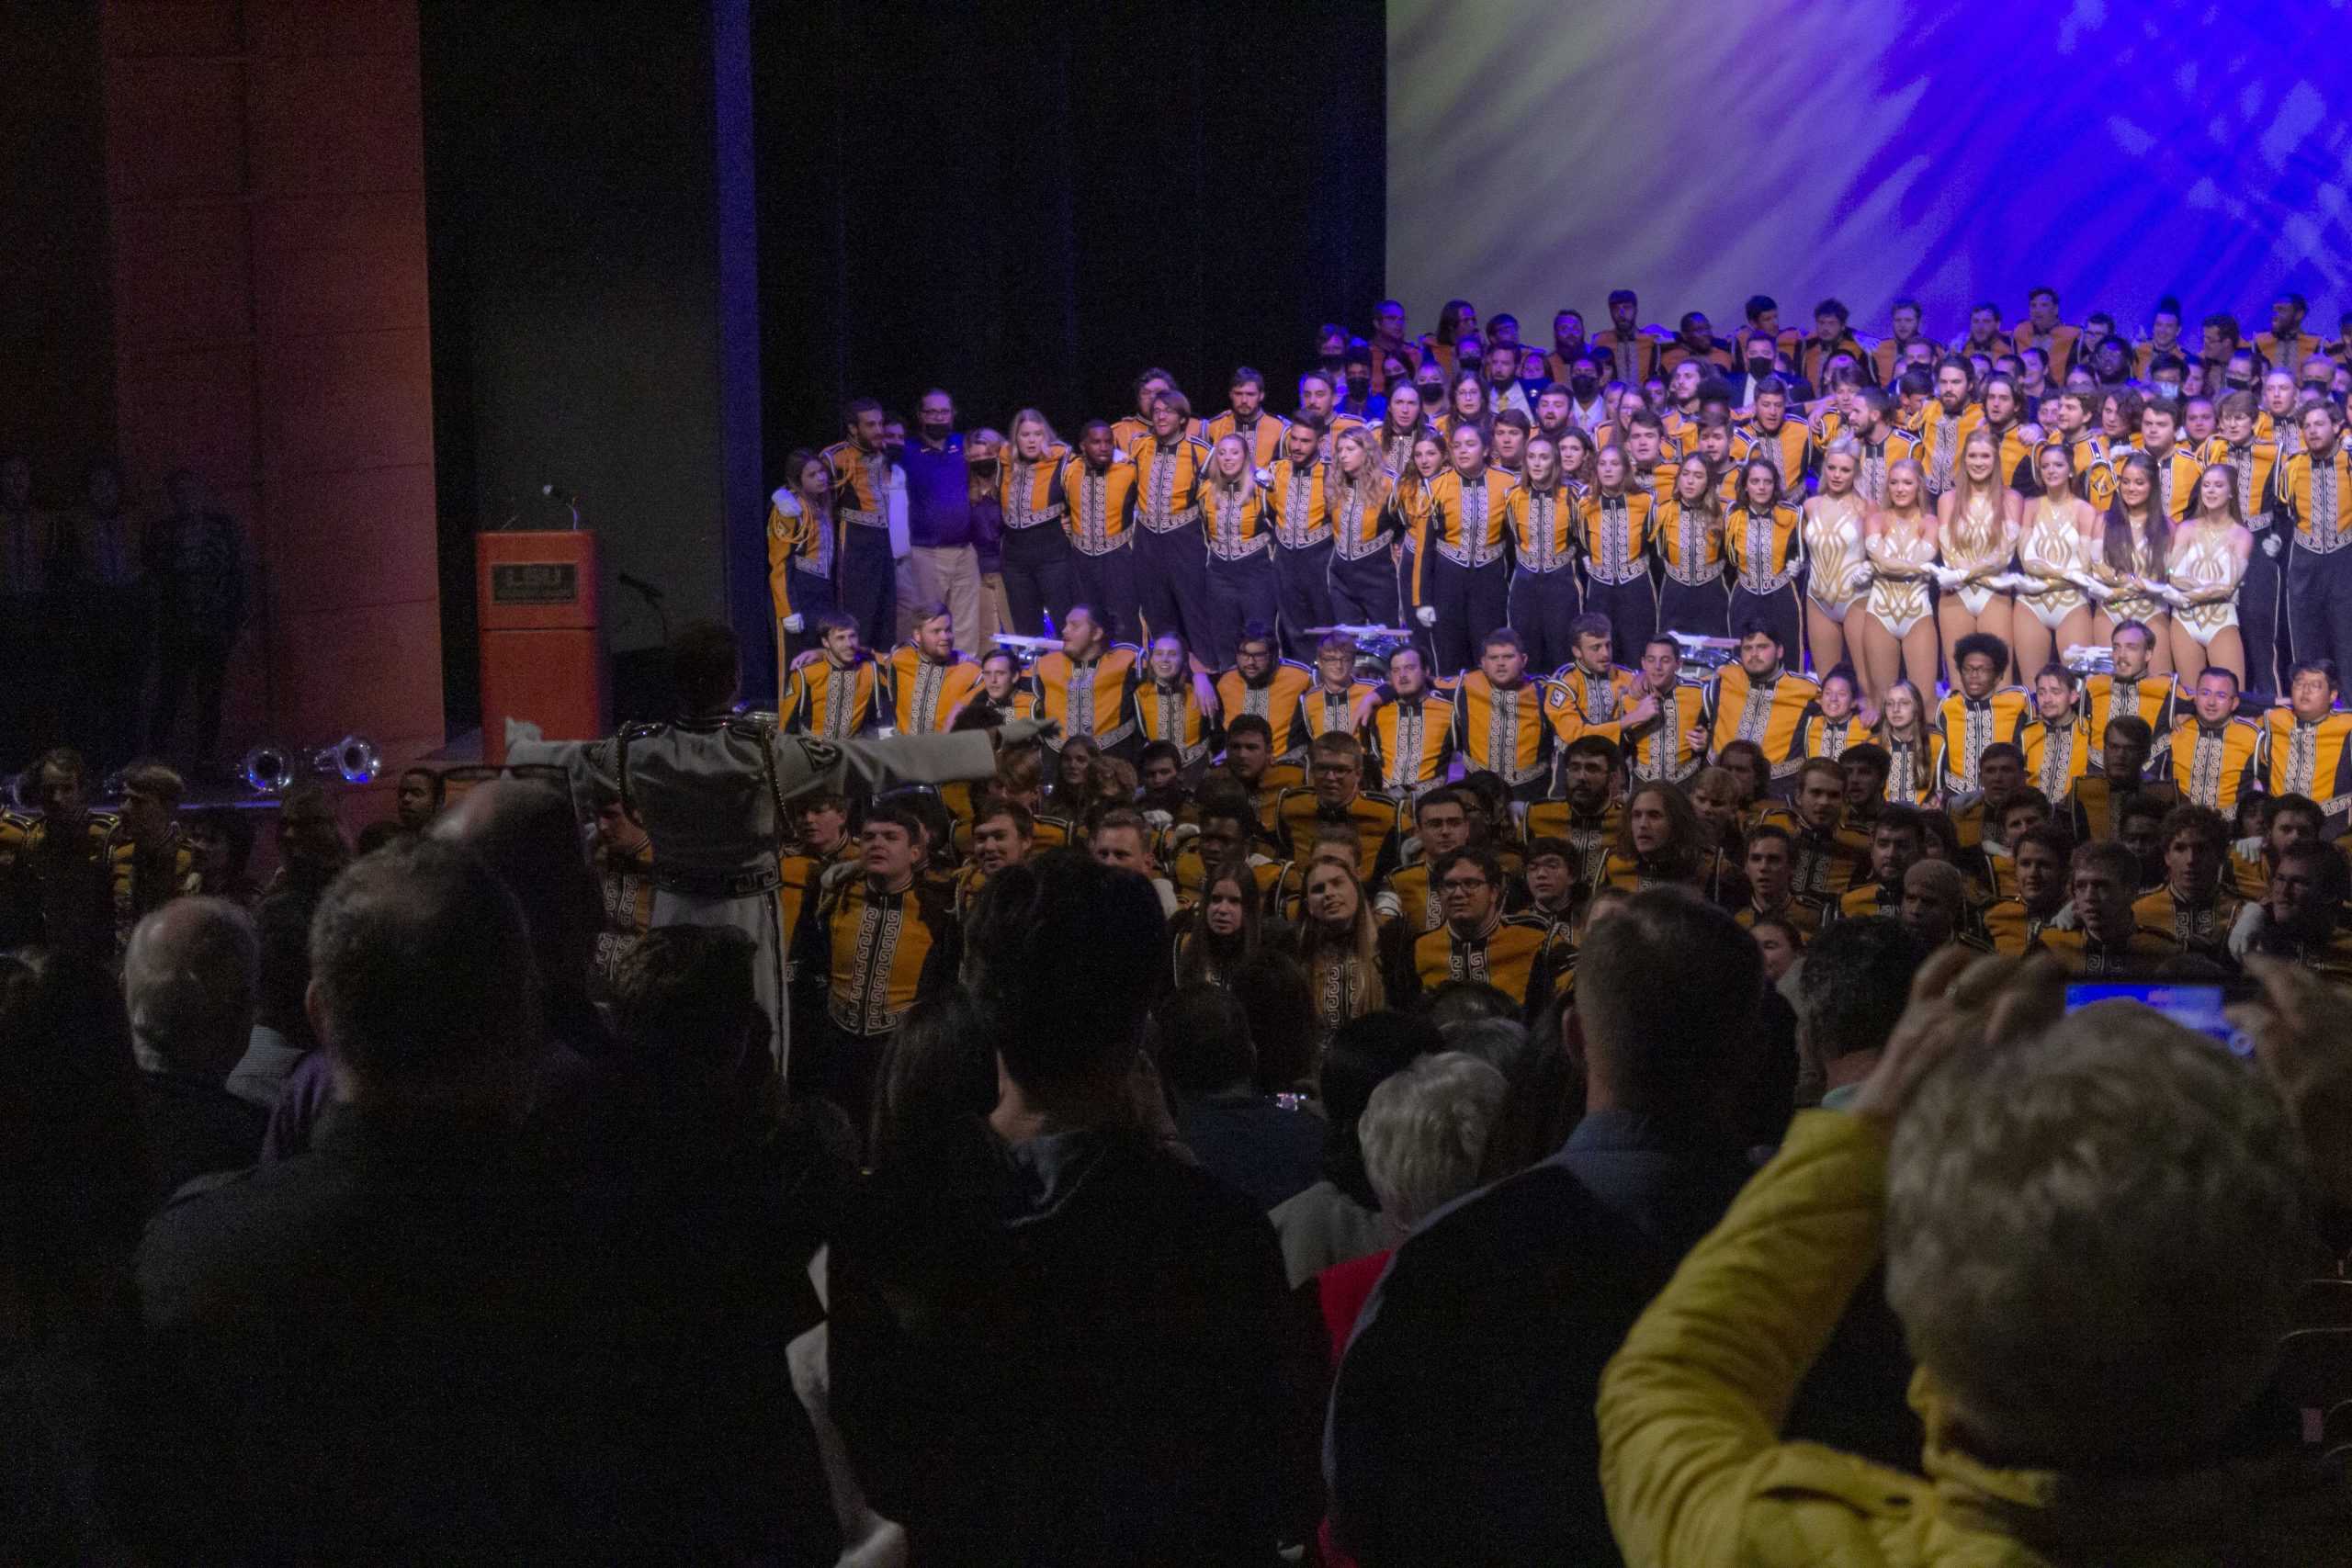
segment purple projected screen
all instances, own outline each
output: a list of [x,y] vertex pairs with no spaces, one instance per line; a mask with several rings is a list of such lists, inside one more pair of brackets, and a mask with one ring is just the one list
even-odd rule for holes
[[1883,333],[1892,299],[1918,296],[1931,335],[1950,339],[1976,299],[1996,299],[2014,321],[2034,285],[2055,287],[2068,320],[2105,308],[2132,334],[2167,292],[2185,302],[2189,341],[2205,312],[2236,312],[2248,334],[2268,329],[2268,302],[2282,289],[2310,297],[2308,328],[2330,335],[2352,292],[2352,4],[2331,0],[2243,7],[2204,0],[2055,0],[2048,6],[1930,2],[1863,7],[1728,0],[1690,4],[1388,1],[1387,280],[1421,332],[1450,296],[1521,316],[1523,340],[1548,343],[1551,312],[1572,305],[1598,333],[1610,287],[1637,288],[1645,322],[1702,309],[1726,335],[1749,293],[1774,295],[1785,326],[1805,327],[1816,299],[1841,296],[1862,330]]

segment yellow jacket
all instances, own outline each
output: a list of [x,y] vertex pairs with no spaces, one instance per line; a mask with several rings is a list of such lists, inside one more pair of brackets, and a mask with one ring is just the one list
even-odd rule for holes
[[1738,1564],[1824,1568],[1931,1564],[1979,1568],[2098,1562],[2169,1567],[2341,1562],[2352,1557],[2352,1495],[2292,1453],[2233,1460],[2209,1470],[2111,1478],[1996,1469],[1952,1446],[1950,1414],[1928,1371],[1916,1375],[1910,1396],[1928,1429],[1923,1480],[1816,1445],[1779,1442],[1776,1432],[1802,1375],[1817,1355],[1878,1253],[1885,1186],[1885,1137],[1875,1124],[1838,1111],[1801,1113],[1782,1151],[1755,1179],[1636,1324],[1602,1379],[1598,1406],[1602,1484],[1611,1524],[1627,1562],[1675,1568]]

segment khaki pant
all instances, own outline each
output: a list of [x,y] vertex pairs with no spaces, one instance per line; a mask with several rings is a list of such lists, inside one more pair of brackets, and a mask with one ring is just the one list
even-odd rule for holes
[[[1013,631],[1010,602],[1004,579],[1001,571],[982,573],[982,604],[983,636],[990,646],[998,633]],[[986,647],[973,649],[977,653],[985,653]]]
[[957,648],[976,653],[986,649],[982,639],[989,631],[985,623],[982,589],[976,553],[970,546],[942,547],[915,547],[903,565],[902,584],[912,595],[902,594],[900,607],[901,642],[909,639],[914,605],[942,601],[949,606]]

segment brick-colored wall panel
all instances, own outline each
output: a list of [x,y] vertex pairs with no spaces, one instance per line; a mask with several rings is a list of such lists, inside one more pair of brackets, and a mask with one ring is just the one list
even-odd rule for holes
[[435,555],[413,547],[420,530],[429,537],[435,526],[434,473],[430,464],[346,472],[283,475],[272,486],[274,528],[268,547],[284,596],[307,610],[330,610],[435,600],[439,589]]
[[247,213],[240,204],[220,204],[120,207],[113,215],[115,332],[118,353],[130,355],[249,340],[253,328],[252,276]]
[[[423,329],[266,340],[260,346],[263,410],[263,456],[266,470],[329,471],[432,463],[429,338]],[[435,541],[428,526],[418,547],[430,556]]]
[[422,189],[422,111],[420,73],[414,58],[368,57],[254,61],[250,72],[252,189],[264,196]]
[[258,322],[266,336],[304,335],[331,332],[424,327],[428,324],[424,198],[421,192],[395,192],[379,195],[274,198],[255,204],[252,217]]

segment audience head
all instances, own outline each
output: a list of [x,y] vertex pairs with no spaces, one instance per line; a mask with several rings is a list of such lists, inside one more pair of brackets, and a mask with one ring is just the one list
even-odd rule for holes
[[511,1114],[520,1111],[525,1071],[540,1049],[539,987],[532,982],[536,963],[524,912],[508,886],[479,856],[447,842],[429,839],[399,842],[347,868],[326,890],[312,924],[310,1010],[313,1029],[335,1063],[338,1093],[355,1102],[385,1106],[460,1106]]
[[1375,1087],[1419,1057],[1443,1049],[1440,1030],[1424,1017],[1383,1010],[1353,1019],[1334,1032],[1319,1068],[1319,1097],[1328,1118],[1323,1173],[1334,1185],[1368,1209],[1379,1206],[1364,1171],[1358,1123]]
[[105,964],[79,954],[30,948],[0,955],[0,1308],[8,1324],[0,1339],[11,1348],[85,1323],[111,1299],[158,1193],[142,1129],[137,1077],[123,999]]
[[2294,1135],[2275,1091],[2226,1052],[2135,1003],[2103,1003],[2067,1017],[2035,1039],[1996,1041],[1936,1069],[1898,1120],[1887,1172],[1888,1292],[1915,1356],[1946,1394],[1973,1450],[2006,1466],[2146,1473],[2210,1447],[2242,1416],[2273,1367],[2311,1239]]
[[613,971],[612,1003],[619,1058],[657,1123],[707,1132],[716,1123],[732,1122],[739,1131],[756,1134],[773,1128],[779,1099],[770,1047],[775,1030],[755,992],[756,950],[747,935],[731,928],[673,925],[653,928],[624,954]]
[[[470,852],[510,889],[524,912],[539,979],[548,999],[576,999],[583,990],[602,919],[601,895],[584,857],[570,802],[551,788],[517,780],[498,778],[474,788],[435,822],[431,836]],[[567,1021],[549,1016],[549,1025],[563,1027]]]
[[1430,1214],[1476,1186],[1488,1134],[1506,1091],[1505,1076],[1490,1064],[1462,1051],[1451,1050],[1418,1060],[1374,1089],[1358,1123],[1367,1176],[1385,1216],[1398,1234],[1408,1232]]
[[987,1115],[997,1100],[996,1062],[980,1013],[971,998],[960,989],[949,989],[914,1004],[886,1047],[877,1074],[868,1141],[868,1161],[877,1171],[917,1156],[964,1123]]
[[1247,1090],[1256,1074],[1257,1061],[1249,1016],[1240,1000],[1230,990],[1203,982],[1181,986],[1154,1010],[1152,1016],[1153,1057],[1164,1080],[1176,1094],[1189,1099]]
[[705,716],[721,713],[733,705],[740,680],[740,645],[732,629],[715,621],[696,620],[680,628],[671,641],[672,676],[682,710],[690,716]]
[[[1589,1101],[1690,1124],[1710,1122],[1721,1110],[1722,1086],[1746,1077],[1763,984],[1761,960],[1751,939],[1729,916],[1677,889],[1653,889],[1637,893],[1587,931],[1577,964],[1577,1007],[1572,1035],[1586,1063]],[[1660,987],[1659,975],[1706,975],[1707,986]]]
[[217,1083],[226,1077],[247,1047],[255,1015],[260,943],[254,920],[242,908],[222,898],[194,897],[174,899],[143,918],[131,935],[123,963],[122,987],[136,1049],[143,1067]]
[[1901,919],[1922,946],[1932,950],[1958,935],[1967,899],[1965,881],[1958,867],[1946,860],[1922,860],[1906,869],[1902,880]]
[[1826,926],[1807,948],[1796,986],[1801,1048],[1826,1067],[1871,1055],[1883,1048],[1907,1005],[1912,976],[1928,952],[1902,921],[1882,916],[1837,920]]
[[[1025,1090],[1046,1094],[1125,1074],[1139,1043],[1146,1009],[1159,984],[1163,960],[1164,925],[1158,895],[1144,878],[1099,864],[1074,852],[1057,848],[1005,869],[989,880],[976,900],[966,931],[975,999],[980,1004],[1006,1077]],[[1090,954],[1088,985],[1069,985],[1068,954],[1081,951]]]

